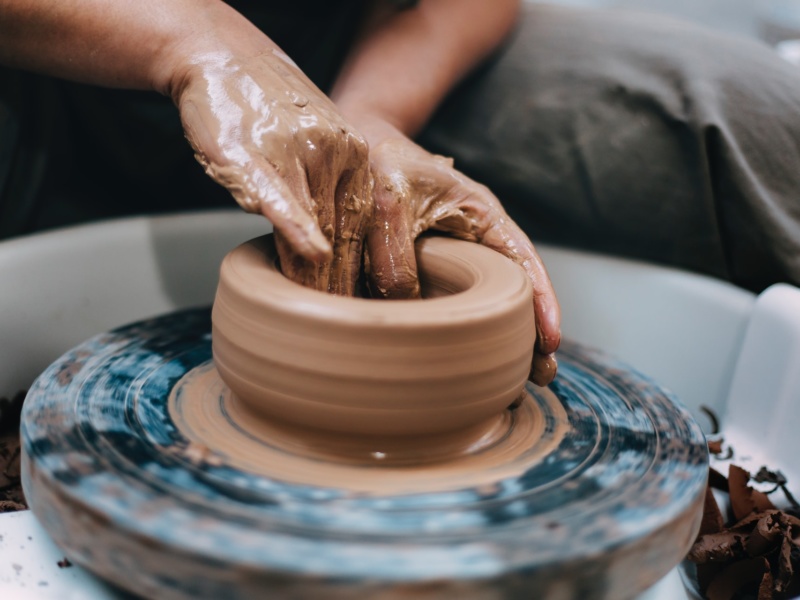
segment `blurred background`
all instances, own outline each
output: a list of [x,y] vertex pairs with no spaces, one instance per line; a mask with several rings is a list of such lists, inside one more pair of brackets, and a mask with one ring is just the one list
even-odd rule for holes
[[[664,14],[693,21],[697,23],[731,33],[741,34],[760,39],[773,46],[785,58],[800,66],[800,0],[548,0],[544,3],[583,7],[603,7],[633,9]],[[532,3],[539,3],[539,0],[527,0]]]

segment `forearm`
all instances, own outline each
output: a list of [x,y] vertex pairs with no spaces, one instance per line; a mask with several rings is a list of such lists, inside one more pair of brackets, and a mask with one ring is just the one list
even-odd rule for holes
[[[377,116],[406,135],[412,136],[418,132],[450,89],[468,72],[499,45],[512,27],[519,9],[519,0],[421,0],[417,7],[396,13],[369,28],[355,46],[345,63],[331,95],[345,116],[359,128],[361,121]],[[369,131],[362,131],[368,138],[372,137]]]
[[[190,60],[191,55],[231,46],[241,54],[252,54],[265,50],[270,41],[237,12],[218,0],[142,0],[135,2],[108,0],[0,0],[0,64],[30,70],[97,85],[138,89],[153,89],[168,94],[181,60]],[[235,35],[227,35],[226,31],[236,31]]]

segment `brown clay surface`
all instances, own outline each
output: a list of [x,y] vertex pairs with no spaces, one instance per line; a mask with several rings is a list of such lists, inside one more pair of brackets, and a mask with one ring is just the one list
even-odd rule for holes
[[20,392],[10,399],[0,397],[0,513],[27,509],[27,504],[22,489],[20,479],[20,443],[19,430],[21,409],[26,393]]
[[[434,492],[489,485],[505,478],[519,476],[548,455],[558,446],[569,428],[567,416],[557,397],[548,389],[541,389],[538,403],[525,393],[520,405],[513,411],[505,410],[480,427],[447,435],[401,439],[388,437],[345,438],[311,429],[301,429],[278,425],[252,413],[245,404],[238,401],[220,378],[212,363],[207,363],[186,374],[172,390],[168,405],[171,418],[179,430],[189,439],[197,457],[212,464],[224,464],[284,482],[334,488],[375,495]],[[551,430],[547,431],[539,402],[544,402],[551,416]]]
[[298,285],[280,274],[273,238],[266,236],[239,246],[224,259],[212,316],[214,361],[187,374],[171,394],[169,407],[173,420],[202,455],[283,481],[345,488],[364,493],[405,493],[486,484],[524,471],[554,448],[567,426],[562,407],[553,396],[552,411],[562,416],[553,434],[543,437],[544,421],[537,403],[527,398],[512,411],[506,408],[520,399],[529,371],[535,338],[531,283],[524,270],[496,252],[476,244],[445,238],[428,238],[417,243],[417,257],[424,300],[379,301],[330,295]]
[[277,254],[269,235],[239,246],[224,259],[212,316],[214,362],[223,379],[248,409],[271,421],[341,434],[368,436],[428,436],[462,431],[468,438],[518,398],[528,377],[535,337],[531,284],[523,269],[493,251],[473,243],[443,238],[421,240],[416,250],[425,300],[382,301],[334,296],[303,287],[286,279],[276,268]]

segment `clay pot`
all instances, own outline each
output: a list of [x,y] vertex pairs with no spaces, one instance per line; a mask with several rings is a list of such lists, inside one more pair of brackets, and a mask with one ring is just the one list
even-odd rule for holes
[[475,427],[499,414],[519,396],[529,373],[535,337],[531,284],[522,269],[504,257],[478,244],[438,237],[420,240],[416,249],[424,300],[380,300],[334,296],[293,283],[280,273],[272,236],[263,236],[237,247],[223,261],[212,316],[212,345],[215,365],[226,384],[247,407],[273,422],[343,434],[398,436],[439,434]]

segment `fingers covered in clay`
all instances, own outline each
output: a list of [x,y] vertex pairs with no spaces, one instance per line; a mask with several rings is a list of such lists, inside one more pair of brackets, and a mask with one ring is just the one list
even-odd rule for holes
[[342,137],[332,137],[316,141],[319,150],[307,165],[303,178],[307,197],[311,199],[311,210],[315,211],[319,227],[332,249],[331,254],[323,260],[311,260],[295,252],[289,240],[278,231],[276,238],[282,270],[287,277],[308,287],[343,295],[353,295],[360,272],[363,245],[368,218],[372,213],[371,185],[366,144],[351,132],[338,132]]
[[288,277],[304,285],[338,294],[353,295],[358,276],[367,217],[371,215],[370,177],[366,142],[341,116],[330,100],[280,51],[272,50],[253,58],[239,59],[223,54],[206,55],[195,60],[175,98],[181,114],[185,132],[198,160],[213,179],[228,189],[244,210],[266,216],[275,226],[282,269]]
[[557,366],[554,354],[560,343],[560,308],[547,272],[531,241],[506,213],[498,199],[486,188],[454,169],[452,161],[444,157],[432,155],[407,139],[392,138],[371,149],[370,158],[374,181],[374,213],[367,240],[370,269],[369,275],[373,292],[388,298],[407,298],[420,296],[413,242],[424,230],[438,230],[458,238],[480,243],[508,257],[524,269],[533,283],[537,336],[536,351],[531,371],[531,380],[540,385],[546,385],[555,377]]
[[369,282],[372,295],[389,299],[412,299],[419,298],[421,293],[417,270],[414,242],[421,231],[417,225],[409,197],[412,193],[411,184],[401,173],[382,170],[379,165],[374,171],[374,186],[373,190],[374,214],[367,238],[367,250],[369,266]]

